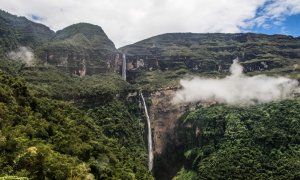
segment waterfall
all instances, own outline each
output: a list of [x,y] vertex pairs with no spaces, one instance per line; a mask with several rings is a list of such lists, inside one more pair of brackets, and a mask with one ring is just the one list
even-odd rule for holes
[[143,103],[145,114],[147,119],[148,135],[147,137],[148,141],[148,165],[149,171],[151,171],[153,167],[153,157],[152,138],[151,125],[149,116],[146,104],[144,98],[143,94],[141,93],[140,93]]
[[123,54],[123,58],[121,59],[123,59],[122,66],[122,77],[126,82],[126,56],[127,55]]

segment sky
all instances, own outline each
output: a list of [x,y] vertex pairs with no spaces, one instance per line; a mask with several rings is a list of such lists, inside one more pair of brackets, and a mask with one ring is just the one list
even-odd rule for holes
[[283,34],[295,36],[300,36],[300,0],[0,0],[0,9],[19,16],[24,16],[33,21],[47,25],[53,30],[56,31],[75,23],[84,22],[95,24],[101,26],[111,40],[119,47],[139,41],[159,34],[177,32],[210,33],[220,32],[227,33],[252,32],[270,34]]

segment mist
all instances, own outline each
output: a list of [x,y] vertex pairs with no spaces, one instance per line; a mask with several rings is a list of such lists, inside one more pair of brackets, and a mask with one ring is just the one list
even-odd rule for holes
[[34,54],[31,49],[23,46],[19,47],[16,51],[12,51],[8,53],[8,57],[13,60],[19,60],[23,62],[28,66],[33,66],[34,64]]
[[191,102],[206,101],[230,104],[231,105],[251,105],[261,103],[266,103],[285,99],[293,97],[294,94],[300,92],[299,84],[297,80],[290,79],[285,77],[272,77],[264,75],[250,76],[246,76],[243,72],[243,67],[239,63],[236,58],[230,68],[231,75],[221,79],[214,79],[208,78],[194,77],[191,79],[183,79],[179,82],[183,88],[177,91],[173,100],[173,103],[186,103]]

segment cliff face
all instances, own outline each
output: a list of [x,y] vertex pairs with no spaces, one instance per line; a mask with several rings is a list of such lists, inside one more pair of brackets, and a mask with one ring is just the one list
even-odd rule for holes
[[149,114],[151,123],[153,144],[154,162],[154,167],[153,172],[156,179],[172,179],[176,174],[183,164],[184,158],[183,154],[186,143],[183,134],[184,134],[183,129],[190,128],[191,124],[183,124],[182,119],[189,113],[196,110],[197,106],[210,106],[216,102],[209,102],[187,103],[176,104],[172,103],[173,98],[177,90],[170,88],[152,92],[148,98],[151,100],[151,105],[149,108]]
[[171,102],[175,93],[175,89],[167,89],[154,92],[150,95],[149,100],[151,97],[151,105],[149,109],[149,113],[150,117],[152,132],[154,157],[154,176],[158,179],[171,179],[181,167],[180,159],[182,158],[180,152],[182,152],[183,143],[178,136],[179,136],[177,129],[179,124],[179,119],[186,113],[193,110],[196,106],[196,104],[185,104],[175,105]]
[[62,30],[57,32],[52,40],[45,44],[41,47],[37,49],[38,55],[44,62],[54,65],[59,68],[68,72],[82,76],[89,74],[96,74],[111,71],[113,66],[117,51],[113,43],[107,36],[104,32],[101,27],[85,23],[80,23],[69,26]]
[[41,24],[32,22],[24,17],[19,17],[0,10],[0,57],[20,46],[27,46],[34,50],[36,57],[45,63],[53,65],[66,72],[83,76],[87,74],[96,74],[103,73],[115,70],[115,60],[117,55],[117,51],[114,44],[107,36],[101,27],[86,23],[80,23],[69,26],[55,33],[48,27]]
[[[261,71],[281,68],[292,69],[292,65],[299,63],[300,59],[300,39],[289,36],[279,35],[268,35],[248,33],[244,34],[223,34],[219,33],[205,34],[183,33],[171,33],[157,36],[120,48],[121,51],[127,54],[129,63],[134,65],[134,67],[141,67],[146,70],[153,70],[157,69],[165,71],[166,70],[170,70],[187,69],[192,72],[227,72],[233,59],[235,59],[237,56],[245,68],[245,72]],[[138,66],[142,62],[143,66]]]
[[172,99],[176,91],[171,89],[169,90],[158,91],[151,93],[151,106],[149,111],[151,122],[151,126],[153,130],[154,153],[155,155],[159,155],[163,153],[169,143],[174,144],[176,146],[181,144],[177,141],[175,129],[178,120],[188,109],[187,105],[176,105],[172,104]]

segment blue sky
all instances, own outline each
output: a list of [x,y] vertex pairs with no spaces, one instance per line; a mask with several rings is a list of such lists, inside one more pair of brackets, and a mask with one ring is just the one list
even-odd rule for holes
[[247,30],[246,31],[258,33],[269,34],[279,34],[290,35],[295,37],[299,37],[300,35],[300,14],[295,14],[297,15],[288,15],[284,16],[284,19],[279,25],[275,22],[271,20],[269,20],[265,23],[265,27],[261,26],[255,26]]
[[296,36],[300,36],[300,0],[125,0],[31,0],[0,0],[0,8],[9,12],[20,16],[24,16],[33,21],[47,25],[53,30],[56,31],[75,23],[84,22],[90,23],[101,26],[111,40],[119,47],[139,41],[159,34],[177,32],[208,33],[229,33],[252,32],[270,34],[283,34]]

